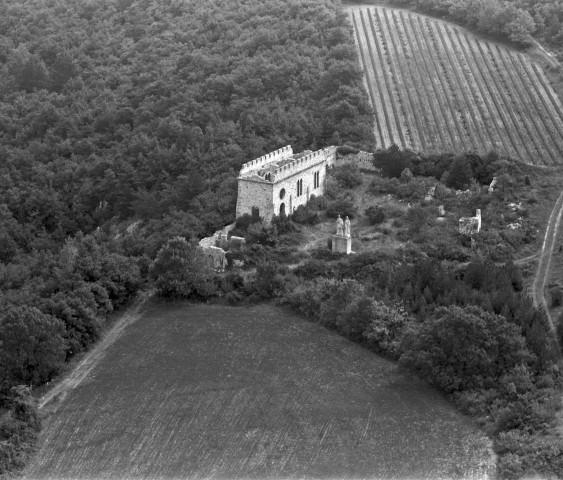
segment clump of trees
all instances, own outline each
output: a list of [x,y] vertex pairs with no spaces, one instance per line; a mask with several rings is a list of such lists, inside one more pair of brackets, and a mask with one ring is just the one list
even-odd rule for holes
[[21,470],[32,453],[40,430],[41,422],[35,399],[32,397],[30,389],[24,386],[18,386],[11,389],[8,402],[2,402],[6,410],[0,418],[0,475],[7,474],[15,470]]
[[442,181],[448,187],[461,190],[469,187],[472,179],[483,185],[489,184],[492,180],[494,175],[506,166],[506,161],[500,158],[497,152],[492,151],[484,155],[469,153],[457,155],[451,154],[431,154],[427,155],[417,154],[407,149],[401,150],[395,144],[388,148],[374,152],[373,159],[374,165],[380,168],[384,177],[400,179],[403,172],[407,169],[416,177],[432,177]]
[[193,299],[204,300],[214,295],[217,289],[213,281],[213,273],[210,263],[198,249],[196,245],[188,243],[184,237],[175,237],[167,242],[160,250],[150,268],[149,274],[154,283],[159,296],[170,299]]
[[437,16],[444,17],[486,34],[505,38],[517,44],[526,45],[532,43],[532,35],[536,35],[545,40],[560,45],[561,39],[556,37],[561,33],[559,21],[563,16],[563,10],[559,2],[555,0],[550,0],[539,2],[532,2],[524,0],[393,0],[393,3],[402,6],[408,6]]
[[519,478],[534,471],[559,477],[563,471],[559,459],[563,451],[563,443],[551,437],[551,444],[543,440],[542,433],[548,428],[560,406],[562,379],[557,366],[558,357],[545,313],[533,307],[531,300],[524,294],[521,274],[514,265],[497,266],[489,259],[475,259],[461,272],[413,251],[404,251],[393,254],[365,253],[350,257],[308,261],[294,270],[298,278],[293,289],[278,292],[281,301],[308,317],[377,352],[398,360],[401,367],[414,372],[450,396],[462,410],[476,417],[493,434],[502,478]]

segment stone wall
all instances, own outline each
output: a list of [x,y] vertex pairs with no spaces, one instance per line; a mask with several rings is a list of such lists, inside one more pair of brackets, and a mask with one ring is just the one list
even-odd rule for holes
[[377,172],[379,169],[373,165],[373,153],[361,151],[356,154],[338,155],[335,162],[335,166],[341,166],[347,164],[353,164],[357,165],[359,169],[369,171]]
[[271,219],[274,214],[274,206],[272,200],[273,183],[252,179],[239,178],[238,183],[238,191],[236,213],[237,218],[245,214],[252,215],[252,207],[258,207],[260,217]]

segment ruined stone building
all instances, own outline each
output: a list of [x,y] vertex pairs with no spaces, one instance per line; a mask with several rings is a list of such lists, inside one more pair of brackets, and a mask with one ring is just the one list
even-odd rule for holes
[[313,152],[308,150],[294,155],[291,145],[282,148],[244,164],[241,169],[238,178],[238,194],[236,212],[237,217],[248,214],[262,217],[267,222],[271,221],[274,215],[289,215],[299,206],[307,203],[312,195],[317,196],[323,195],[325,190],[325,180],[327,169],[334,164],[337,148],[333,146]]

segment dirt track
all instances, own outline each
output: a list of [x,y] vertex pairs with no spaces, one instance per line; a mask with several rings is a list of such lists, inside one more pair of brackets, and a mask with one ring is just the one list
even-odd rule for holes
[[[106,334],[102,340],[95,346],[73,370],[42,397],[39,401],[39,408],[51,407],[56,410],[57,405],[67,394],[71,390],[77,387],[88,375],[95,366],[104,356],[109,347],[113,345],[127,327],[139,318],[141,308],[150,297],[153,291],[147,291],[142,293],[135,302]],[[53,405],[49,404],[54,400],[58,401]]]
[[554,324],[548,309],[544,293],[545,286],[549,275],[549,270],[552,256],[556,241],[562,215],[563,215],[563,191],[556,202],[552,211],[548,222],[540,256],[539,258],[538,267],[532,288],[532,296],[535,306],[543,306],[547,314],[551,330],[558,347],[560,356],[561,356],[561,348],[558,342]]

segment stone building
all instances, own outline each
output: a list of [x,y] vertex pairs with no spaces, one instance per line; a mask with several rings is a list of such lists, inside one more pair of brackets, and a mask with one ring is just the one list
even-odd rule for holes
[[475,234],[480,232],[481,228],[481,210],[477,208],[475,217],[463,217],[459,219],[459,233],[468,236]]
[[312,195],[319,196],[324,194],[325,188],[325,180],[327,169],[334,164],[337,148],[333,146],[313,152],[307,151],[295,154],[289,145],[244,164],[240,171],[238,179],[238,194],[236,212],[237,217],[248,214],[262,217],[267,223],[276,215],[291,214],[298,206],[306,204]]

